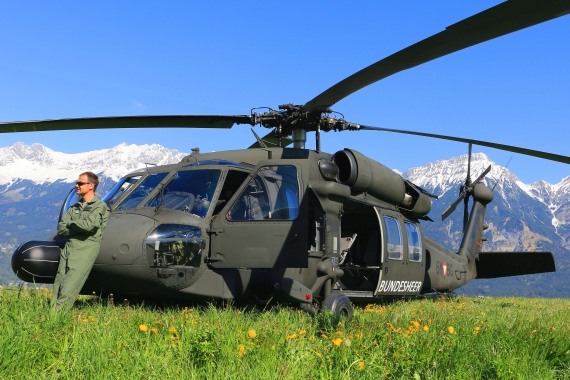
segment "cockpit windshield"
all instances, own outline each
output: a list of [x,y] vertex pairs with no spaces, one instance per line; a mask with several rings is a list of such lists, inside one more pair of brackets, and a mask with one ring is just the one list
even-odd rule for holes
[[134,208],[138,206],[143,200],[148,195],[155,189],[166,176],[169,173],[156,173],[149,175],[141,181],[135,189],[121,202],[117,208],[117,210],[121,210],[125,209]]
[[145,204],[145,207],[160,207],[188,212],[198,216],[204,218],[209,210],[211,201],[219,181],[221,172],[222,171],[210,169],[198,170],[188,170],[178,171],[172,178],[170,182],[163,187],[150,201]]
[[122,195],[136,183],[141,177],[140,175],[135,175],[137,176],[125,177],[121,178],[109,192],[103,197],[103,201],[107,202],[108,205],[113,206],[113,205],[121,195]]

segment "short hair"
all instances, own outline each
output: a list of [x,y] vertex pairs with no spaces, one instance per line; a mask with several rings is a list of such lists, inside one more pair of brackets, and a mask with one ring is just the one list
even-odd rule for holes
[[94,191],[96,191],[99,181],[98,177],[95,173],[88,171],[80,174],[79,176],[86,175],[88,179],[88,181],[94,185]]

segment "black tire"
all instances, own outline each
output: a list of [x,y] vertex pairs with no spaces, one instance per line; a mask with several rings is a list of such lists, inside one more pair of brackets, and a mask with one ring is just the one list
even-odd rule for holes
[[332,293],[326,297],[322,304],[322,310],[328,310],[337,317],[352,319],[354,314],[353,306],[351,301],[345,294],[341,293]]

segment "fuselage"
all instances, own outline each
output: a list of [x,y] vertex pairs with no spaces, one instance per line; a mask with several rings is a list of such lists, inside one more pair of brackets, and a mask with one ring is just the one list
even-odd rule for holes
[[123,296],[182,299],[231,299],[250,298],[261,301],[275,298],[295,302],[306,303],[335,291],[342,291],[354,299],[417,295],[429,292],[453,290],[472,279],[468,258],[446,250],[425,236],[419,220],[429,212],[431,202],[411,184],[392,171],[352,150],[339,151],[335,155],[303,149],[265,148],[203,154],[193,153],[177,164],[143,169],[124,176],[105,197],[112,210],[103,235],[100,254],[82,292]]

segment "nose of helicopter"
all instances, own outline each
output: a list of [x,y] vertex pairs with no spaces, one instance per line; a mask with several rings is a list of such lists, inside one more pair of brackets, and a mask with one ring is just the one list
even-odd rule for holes
[[58,265],[62,243],[54,241],[29,241],[18,247],[14,253],[11,262],[13,271],[22,281],[33,283],[43,283],[50,284],[54,281]]
[[107,222],[101,243],[101,247],[99,255],[96,261],[96,265],[100,264],[125,265],[136,264],[139,260],[141,265],[146,263],[145,244],[146,239],[150,232],[157,226],[157,222],[153,218],[143,215],[131,213],[112,213]]

